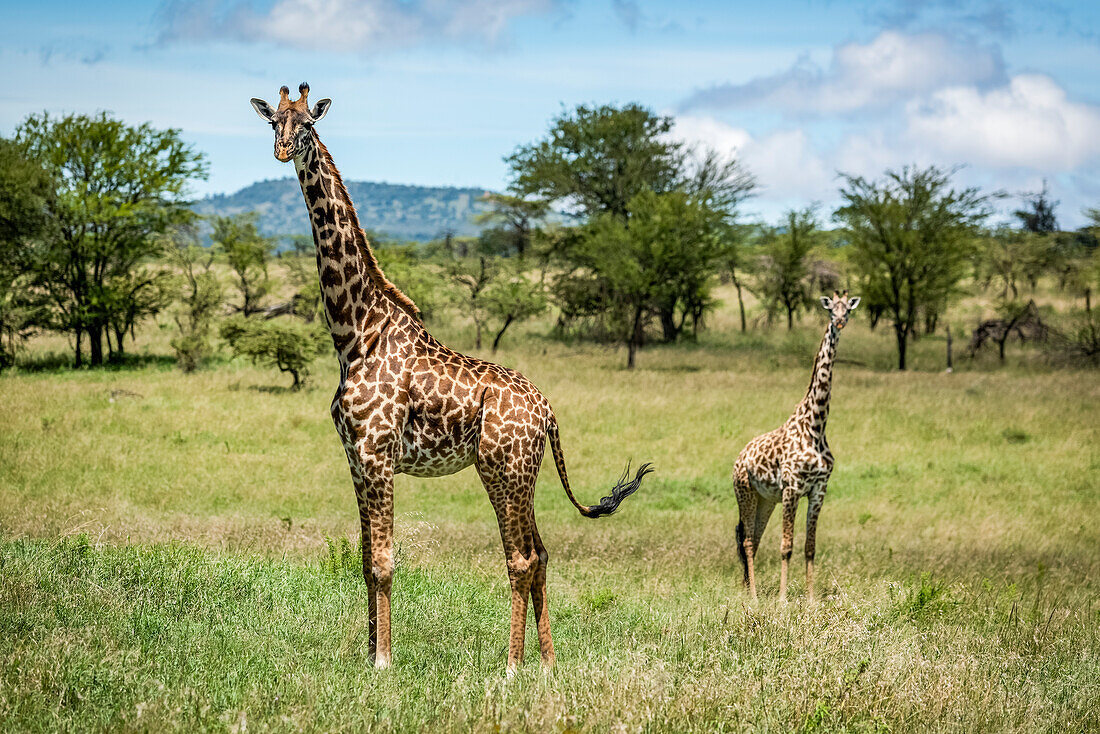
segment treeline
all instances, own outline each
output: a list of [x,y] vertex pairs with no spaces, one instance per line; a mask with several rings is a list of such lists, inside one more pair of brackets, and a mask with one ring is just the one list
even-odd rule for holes
[[[483,209],[481,197],[485,190],[476,188],[432,187],[349,180],[345,182],[362,222],[371,222],[372,227],[402,240],[428,241],[447,231],[466,236],[476,235],[479,229],[471,219]],[[295,177],[259,181],[230,194],[213,195],[195,202],[193,207],[199,214],[223,216],[254,211],[262,212],[259,224],[261,232],[270,236],[299,234],[310,235],[309,219],[302,204],[299,183]]]
[[[512,326],[552,309],[555,335],[624,345],[629,368],[645,343],[693,340],[717,305],[713,289],[723,281],[736,287],[742,332],[750,327],[743,296],[749,291],[761,302],[757,326],[793,325],[822,292],[842,287],[860,293],[874,329],[882,323],[893,332],[901,370],[913,338],[937,331],[954,300],[971,288],[993,293],[999,314],[983,327],[1000,346],[1039,319],[1027,295],[1046,277],[1082,306],[1065,329],[1041,329],[1066,356],[1095,364],[1100,355],[1100,332],[1093,320],[1090,295],[1100,279],[1100,210],[1087,211],[1091,224],[1073,233],[1058,230],[1056,206],[1046,190],[1023,197],[1014,226],[989,227],[994,205],[1003,196],[953,185],[953,171],[909,166],[874,179],[841,174],[838,209],[790,211],[776,224],[745,222],[739,208],[756,191],[756,180],[736,158],[674,140],[672,119],[638,106],[581,106],[554,119],[543,138],[519,147],[506,159],[511,173],[508,192],[485,196],[478,237],[447,236],[429,243],[400,243],[372,236],[385,271],[417,302],[429,323],[448,309],[471,321],[477,347],[497,348]],[[262,234],[255,214],[200,218],[189,208],[187,183],[207,174],[206,162],[172,130],[132,127],[103,114],[93,117],[32,115],[0,147],[0,366],[11,364],[22,341],[39,330],[68,334],[76,366],[122,359],[141,321],[166,313],[176,327],[171,343],[183,370],[197,369],[213,354],[218,336],[237,353],[280,367],[300,386],[313,357],[328,348],[310,239],[299,236],[277,240]],[[279,249],[282,279],[277,285],[269,271]],[[200,246],[200,229],[214,246]]]
[[[788,329],[819,295],[840,287],[860,292],[874,329],[884,319],[894,333],[900,370],[907,368],[909,343],[920,334],[934,333],[952,302],[964,293],[964,285],[985,290],[996,286],[1002,339],[1026,336],[1018,324],[1029,304],[1021,301],[1021,283],[1033,292],[1041,276],[1051,275],[1068,297],[1084,301],[1082,317],[1063,330],[1045,329],[1063,355],[1093,363],[1100,359],[1100,331],[1093,320],[1090,294],[1100,280],[1100,209],[1084,212],[1092,224],[1075,232],[1060,232],[1048,190],[1025,195],[1014,226],[988,227],[994,203],[1006,195],[953,185],[953,171],[909,166],[872,179],[840,173],[839,208],[823,214],[815,207],[789,212],[775,226],[741,221],[738,206],[756,191],[756,179],[735,159],[710,150],[690,148],[672,138],[673,120],[635,105],[578,108],[555,119],[544,138],[519,148],[507,159],[512,174],[508,194],[493,197],[494,212],[505,229],[483,235],[482,243],[508,234],[516,258],[530,253],[558,315],[557,333],[627,345],[627,367],[634,367],[637,350],[648,341],[673,342],[694,337],[716,305],[712,290],[721,279],[737,287],[742,331],[748,328],[743,297],[747,289],[763,303],[765,325],[784,319]],[[574,215],[571,224],[546,223],[544,214],[559,208]]]

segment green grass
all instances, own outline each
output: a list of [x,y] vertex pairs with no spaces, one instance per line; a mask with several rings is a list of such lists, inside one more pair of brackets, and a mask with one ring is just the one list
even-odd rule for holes
[[[503,676],[508,618],[507,581],[493,513],[472,471],[440,479],[398,478],[393,669],[376,673],[366,658],[367,602],[354,548],[357,521],[346,462],[327,413],[335,365],[319,361],[312,391],[271,390],[284,376],[235,361],[186,377],[165,362],[162,333],[144,335],[131,369],[95,371],[25,370],[0,378],[0,730],[181,730],[773,731],[1082,731],[1100,728],[1100,383],[1095,372],[1054,371],[1016,351],[1007,370],[984,358],[941,373],[942,341],[927,337],[914,346],[914,373],[891,372],[891,337],[854,322],[840,343],[829,435],[837,463],[818,531],[818,604],[805,604],[799,550],[804,533],[799,517],[790,605],[777,604],[778,517],[767,532],[757,571],[763,599],[752,605],[742,590],[733,537],[737,514],[729,474],[746,440],[781,423],[803,394],[819,332],[809,324],[791,334],[734,333],[732,311],[722,310],[698,345],[644,350],[636,372],[622,370],[623,352],[546,341],[541,323],[512,335],[498,359],[530,376],[555,405],[574,489],[582,502],[601,497],[628,458],[656,463],[658,471],[615,517],[595,522],[576,516],[548,465],[535,496],[541,534],[550,550],[549,595],[559,667],[543,674],[531,632],[525,668],[510,682]],[[467,348],[467,331],[444,324],[440,336]]]

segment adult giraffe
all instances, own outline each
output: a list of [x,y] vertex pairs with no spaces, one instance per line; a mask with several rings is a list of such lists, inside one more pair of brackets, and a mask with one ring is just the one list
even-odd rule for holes
[[474,464],[496,512],[513,596],[507,672],[513,673],[523,658],[528,594],[533,604],[542,662],[549,667],[555,663],[545,586],[548,556],[534,521],[533,493],[547,438],[567,496],[584,517],[611,515],[651,469],[646,463],[629,482],[627,472],[597,506],[580,505],[570,491],[553,408],[532,383],[516,371],[455,352],[435,340],[423,326],[416,304],[386,279],[359,224],[353,205],[332,158],[312,127],[328,112],[331,101],[324,98],[309,108],[307,84],[302,83],[298,100],[290,101],[288,87],[282,86],[277,110],[258,97],[251,100],[252,107],[275,130],[274,156],[284,163],[293,160],[312,224],[325,311],[341,369],[341,379],[330,409],[347,455],[361,518],[364,576],[370,595],[370,651],[379,669],[391,663],[390,604],[393,568],[393,478],[398,472],[418,476],[444,476]]

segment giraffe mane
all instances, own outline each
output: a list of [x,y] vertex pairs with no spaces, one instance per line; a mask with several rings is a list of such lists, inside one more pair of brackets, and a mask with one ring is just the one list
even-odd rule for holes
[[311,131],[313,138],[324,161],[333,175],[335,194],[346,206],[351,222],[355,241],[368,275],[374,284],[399,307],[419,322],[423,321],[420,310],[415,303],[385,276],[364,232],[359,224],[356,210],[340,174],[331,155],[315,131]]

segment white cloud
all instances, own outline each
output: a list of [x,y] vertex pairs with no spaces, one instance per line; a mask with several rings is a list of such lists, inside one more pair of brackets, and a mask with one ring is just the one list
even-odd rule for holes
[[206,0],[172,0],[160,12],[162,42],[224,38],[254,42],[265,41],[301,49],[351,51],[366,53],[432,42],[496,44],[504,37],[509,23],[521,16],[547,14],[559,8],[557,0],[279,0],[267,11],[258,11],[246,3],[229,4]]
[[759,195],[763,200],[789,202],[797,199],[809,201],[825,199],[835,190],[834,173],[823,156],[816,152],[808,135],[801,129],[779,130],[760,137],[754,137],[746,130],[732,126],[710,117],[684,115],[676,118],[675,135],[692,145],[699,145],[714,149],[725,154],[736,154],[738,158],[757,179],[760,187]]
[[949,157],[995,167],[1021,167],[1047,173],[1070,171],[1100,158],[1100,108],[1070,101],[1062,88],[1047,76],[1035,74],[1014,76],[1006,86],[984,91],[969,87],[953,87],[937,91],[925,100],[914,101],[907,105],[908,135],[916,142]]
[[828,69],[818,67],[805,57],[784,72],[754,79],[742,84],[724,84],[695,92],[682,103],[682,109],[713,108],[770,108],[792,113],[837,114],[882,107],[947,86],[971,85],[984,86],[1002,81],[1004,77],[1004,64],[998,49],[958,40],[940,33],[909,34],[888,30],[881,33],[868,43],[846,43],[835,48]]
[[682,115],[675,118],[674,137],[693,146],[702,145],[724,153],[741,152],[753,139],[747,130],[729,125],[712,117],[688,115]]

